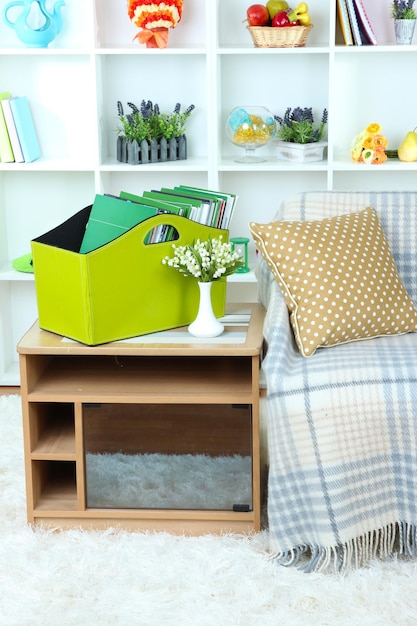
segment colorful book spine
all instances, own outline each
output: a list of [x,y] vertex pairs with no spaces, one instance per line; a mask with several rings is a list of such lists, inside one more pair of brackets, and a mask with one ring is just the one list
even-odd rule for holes
[[12,112],[10,103],[11,99],[7,98],[2,100],[1,99],[1,104],[7,128],[9,135],[11,146],[13,151],[14,157],[15,162],[19,163],[24,162],[24,159],[18,135]]
[[13,116],[21,147],[25,162],[31,162],[39,158],[41,154],[40,147],[29,103],[26,96],[19,96],[11,99],[10,103]]
[[346,0],[349,18],[352,32],[355,45],[362,45],[362,39],[358,22],[355,10],[354,0]]
[[[11,144],[6,122],[3,111],[3,107],[0,105],[0,161],[5,163],[14,162],[14,157],[13,150]],[[8,92],[0,93],[0,101],[3,101],[5,99],[9,99],[12,95]]]
[[377,45],[377,39],[374,31],[371,24],[362,0],[354,0],[357,16],[358,21],[362,31],[371,45]]
[[337,0],[337,8],[338,18],[339,22],[345,45],[350,46],[354,44],[347,8],[346,0]]

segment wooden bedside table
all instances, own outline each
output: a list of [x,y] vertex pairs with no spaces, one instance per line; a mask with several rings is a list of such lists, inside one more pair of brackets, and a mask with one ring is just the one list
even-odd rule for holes
[[[21,377],[28,522],[63,528],[76,527],[93,528],[120,527],[128,529],[164,530],[189,534],[232,532],[248,532],[260,529],[261,497],[260,476],[259,405],[259,372],[262,355],[264,308],[257,304],[238,305],[225,319],[225,333],[213,340],[191,338],[186,328],[93,347],[87,346],[42,330],[35,324],[18,344]],[[208,459],[247,460],[248,473],[244,480],[246,497],[239,492],[231,503],[222,502],[221,489],[214,490],[214,500],[198,507],[189,506],[186,501],[175,507],[159,502],[144,505],[120,494],[123,503],[110,504],[96,493],[90,473],[90,462],[102,455],[112,458],[118,454],[128,461],[139,455],[162,454],[167,461],[187,455],[202,455]],[[142,482],[152,476],[138,478]]]

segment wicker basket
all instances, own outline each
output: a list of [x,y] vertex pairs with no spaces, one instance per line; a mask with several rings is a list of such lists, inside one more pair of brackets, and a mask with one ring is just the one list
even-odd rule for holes
[[312,24],[307,26],[272,27],[262,26],[246,26],[253,40],[255,47],[268,48],[277,48],[300,47],[306,46],[305,45],[308,35],[313,26]]

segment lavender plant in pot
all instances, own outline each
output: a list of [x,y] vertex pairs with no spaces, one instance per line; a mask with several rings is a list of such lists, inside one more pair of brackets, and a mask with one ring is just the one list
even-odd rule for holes
[[399,45],[409,45],[412,43],[417,16],[417,12],[414,8],[414,4],[415,0],[393,0],[391,7],[391,15],[394,21],[394,25],[396,42]]
[[306,108],[297,107],[293,109],[288,106],[283,117],[276,115],[274,117],[278,125],[277,138],[274,142],[277,149],[279,159],[300,162],[309,162],[322,160],[324,156],[324,150],[328,143],[324,140],[326,131],[328,116],[328,110],[324,109],[319,123],[315,122],[312,108],[304,107]]
[[133,102],[128,102],[130,113],[125,114],[122,103],[118,100],[117,107],[120,124],[117,130],[119,135],[117,141],[117,158],[119,162],[129,163],[133,165],[172,160],[187,159],[187,147],[185,131],[188,120],[195,107],[192,103],[185,111],[181,111],[181,106],[178,102],[171,113],[162,113],[158,104],[143,100],[139,109]]

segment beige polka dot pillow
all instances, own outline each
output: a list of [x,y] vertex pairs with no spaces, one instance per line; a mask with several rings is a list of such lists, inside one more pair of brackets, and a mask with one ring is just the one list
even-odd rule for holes
[[317,348],[385,335],[401,334],[417,330],[417,311],[407,292],[399,275],[389,246],[375,211],[371,207],[361,211],[318,221],[274,222],[266,224],[250,223],[250,229],[254,240],[269,266],[285,297],[291,316],[291,321],[297,344],[302,354],[307,357],[313,355]]

